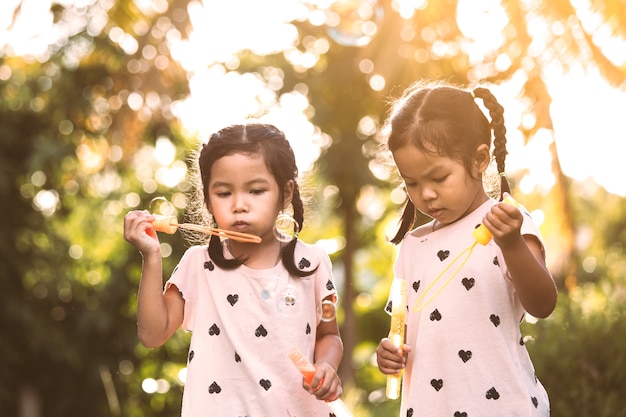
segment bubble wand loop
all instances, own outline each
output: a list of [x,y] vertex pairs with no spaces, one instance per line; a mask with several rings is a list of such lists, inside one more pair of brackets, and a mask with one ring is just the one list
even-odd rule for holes
[[250,234],[216,228],[208,227],[187,223],[179,224],[175,216],[168,216],[154,215],[155,218],[152,224],[156,231],[171,234],[175,233],[178,228],[183,229],[196,231],[207,234],[227,238],[246,243],[261,243],[262,239],[260,237]]
[[[288,356],[296,367],[301,373],[307,382],[310,385],[316,370],[313,364],[295,347],[288,352]],[[327,403],[327,404],[332,412],[336,417],[355,417],[340,398],[335,400]]]
[[[406,284],[404,279],[395,278],[392,283],[391,290],[392,315],[389,335],[389,339],[396,348],[401,348],[404,342],[405,336],[406,300]],[[396,374],[387,376],[386,393],[387,398],[392,399],[396,399],[400,396],[402,380],[404,375],[404,369]]]
[[[414,305],[414,310],[418,312],[425,308],[433,299],[437,297],[455,276],[468,260],[477,244],[479,243],[484,246],[492,239],[493,235],[482,222],[473,232],[473,236],[475,240],[472,244],[457,255],[427,287]],[[431,290],[435,284],[439,281],[450,268],[456,264],[460,259],[462,261],[445,282],[425,301],[423,301],[426,296]],[[519,203],[509,195],[501,202],[513,205],[518,208],[520,207]]]

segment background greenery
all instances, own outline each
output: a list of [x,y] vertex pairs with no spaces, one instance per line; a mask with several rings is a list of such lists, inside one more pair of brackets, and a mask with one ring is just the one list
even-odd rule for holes
[[[189,95],[188,74],[169,54],[168,33],[187,37],[191,30],[186,0],[170,0],[160,12],[147,13],[133,0],[83,1],[78,5],[53,1],[51,8],[57,26],[84,21],[61,43],[50,44],[44,57],[20,56],[5,45],[0,52],[0,383],[0,409],[3,416],[29,417],[94,416],[178,416],[182,389],[179,372],[184,368],[189,335],[180,332],[162,348],[150,350],[137,343],[135,319],[136,293],[142,259],[122,238],[122,218],[129,209],[147,207],[152,197],[164,195],[184,206],[185,180],[171,187],[156,180],[159,163],[139,156],[153,153],[157,138],[166,137],[177,146],[177,161],[185,161],[196,141],[172,113],[171,104]],[[552,130],[551,99],[543,79],[546,62],[558,61],[565,69],[576,64],[598,71],[615,87],[625,88],[626,70],[609,60],[580,22],[572,2],[562,0],[545,2],[502,0],[509,21],[500,48],[477,64],[459,47],[454,54],[435,55],[437,45],[461,45],[465,40],[455,19],[456,0],[419,2],[410,17],[401,17],[397,1],[372,2],[378,28],[367,44],[358,47],[335,42],[324,25],[315,26],[305,19],[294,21],[301,51],[306,51],[311,39],[328,39],[329,47],[310,69],[297,68],[283,53],[260,55],[242,49],[235,71],[262,74],[269,68],[279,68],[283,80],[276,92],[290,91],[298,84],[307,84],[312,122],[331,137],[307,182],[314,208],[303,238],[308,241],[341,236],[346,244],[332,256],[343,301],[340,316],[346,353],[341,372],[346,389],[344,400],[358,417],[396,415],[399,403],[384,400],[385,379],[372,363],[375,346],[388,329],[388,318],[382,311],[390,281],[394,250],[385,242],[386,225],[395,221],[398,207],[389,196],[396,185],[373,175],[370,166],[378,157],[376,136],[356,128],[365,116],[381,124],[387,109],[386,100],[418,78],[442,78],[461,84],[484,83],[496,85],[524,73],[523,98],[536,123],[521,128],[528,140],[540,129]],[[561,293],[557,310],[549,319],[523,325],[538,374],[550,394],[553,416],[626,416],[625,282],[626,200],[590,182],[576,183],[561,173],[555,144],[550,147],[555,184],[549,192],[535,191],[524,200],[525,206],[542,208],[546,214],[544,234],[557,263],[551,268]],[[626,37],[626,2],[600,0],[589,3],[617,40]],[[528,22],[538,17],[561,30],[547,33],[544,51],[529,53]],[[164,259],[167,274],[187,247],[179,235],[162,237],[171,254]],[[356,64],[369,59],[388,86],[378,92],[370,87],[371,79]],[[118,27],[137,41],[137,52],[127,53],[108,34]],[[348,19],[361,1],[335,1],[341,18]],[[375,199],[384,209],[375,219],[363,207]],[[500,53],[509,56],[512,64],[504,71],[493,64]],[[154,46],[167,65],[141,53],[146,46]],[[129,105],[132,93],[147,99],[141,109]],[[18,23],[25,2],[17,1],[11,21]],[[314,2],[302,1],[310,11],[323,8]],[[510,173],[514,186],[525,173]],[[100,27],[89,26],[98,13]],[[152,30],[137,31],[139,21]],[[429,59],[415,60],[424,52]]]

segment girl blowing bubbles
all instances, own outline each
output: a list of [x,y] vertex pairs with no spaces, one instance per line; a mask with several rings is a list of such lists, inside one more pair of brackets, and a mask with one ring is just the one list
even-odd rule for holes
[[[406,280],[407,308],[405,344],[399,350],[385,337],[377,348],[378,367],[383,374],[395,374],[405,367],[400,417],[430,417],[549,416],[549,403],[547,393],[536,377],[518,325],[526,312],[543,319],[553,312],[557,297],[556,287],[546,267],[542,240],[537,228],[524,210],[489,198],[483,188],[481,177],[490,163],[491,130],[494,130],[494,155],[502,180],[501,192],[509,192],[509,187],[503,174],[506,149],[503,109],[487,89],[479,88],[471,92],[448,86],[414,84],[396,103],[387,123],[387,144],[407,190],[409,198],[403,213],[399,229],[392,243],[401,245],[394,269],[395,277]],[[467,259],[444,269],[475,242],[472,232],[482,222],[494,236],[486,245],[475,245]],[[417,209],[432,218],[431,222],[411,230]],[[491,126],[475,101],[476,97],[482,99],[491,116]]]
[[[143,268],[138,297],[138,334],[146,347],[158,347],[165,343],[180,326],[193,333],[188,358],[188,371],[181,416],[245,416],[254,417],[277,416],[330,416],[329,408],[323,403],[338,398],[341,393],[341,383],[336,371],[342,357],[343,349],[335,318],[321,320],[321,305],[324,300],[337,301],[330,260],[323,250],[303,243],[295,237],[286,244],[274,236],[275,220],[291,204],[294,214],[294,231],[298,233],[303,222],[303,205],[296,180],[298,175],[293,152],[283,133],[272,125],[248,124],[227,127],[214,134],[200,152],[197,169],[201,180],[199,193],[206,208],[220,228],[260,236],[263,243],[248,243],[212,236],[208,245],[194,246],[188,249],[163,289],[160,245],[152,224],[154,216],[142,210],[127,213],[124,224],[126,239],[143,254]],[[315,364],[316,372],[311,384],[307,384],[288,358],[288,351],[295,346]]]

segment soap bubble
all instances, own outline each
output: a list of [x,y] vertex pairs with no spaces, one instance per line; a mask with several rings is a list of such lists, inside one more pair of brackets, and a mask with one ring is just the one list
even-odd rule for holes
[[296,287],[290,284],[289,284],[279,292],[276,300],[277,306],[279,313],[284,314],[288,314],[295,313],[298,309],[299,305],[298,300],[298,291]]
[[334,320],[336,317],[336,303],[330,300],[324,300],[321,304],[320,310],[321,320],[327,322]]
[[148,209],[151,214],[165,216],[173,216],[175,213],[175,209],[173,205],[166,198],[162,197],[156,197],[151,200],[149,204]]
[[288,214],[284,213],[280,213],[275,222],[273,232],[276,239],[282,242],[288,242],[292,240],[295,236],[297,230],[299,226],[295,219]]

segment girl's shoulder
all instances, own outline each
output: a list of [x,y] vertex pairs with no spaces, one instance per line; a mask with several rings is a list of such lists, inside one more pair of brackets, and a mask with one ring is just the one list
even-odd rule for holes
[[433,232],[434,224],[434,220],[433,220],[429,222],[421,225],[407,233],[407,236],[418,237],[423,237]]
[[199,258],[209,258],[208,251],[208,245],[195,245],[186,249],[181,259],[181,262]]

